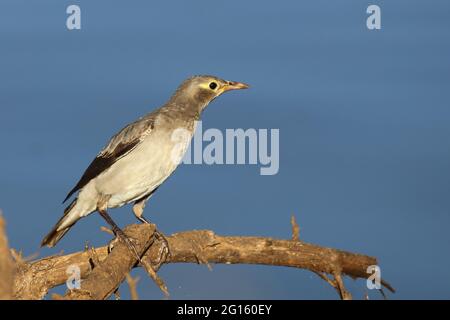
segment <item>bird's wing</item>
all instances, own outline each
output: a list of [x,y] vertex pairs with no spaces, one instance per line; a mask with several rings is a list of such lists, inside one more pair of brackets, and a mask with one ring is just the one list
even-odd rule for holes
[[150,114],[133,123],[129,124],[118,133],[112,137],[108,143],[90,164],[77,184],[68,194],[63,203],[67,201],[73,194],[85,186],[93,179],[113,165],[116,161],[125,156],[135,148],[146,136],[150,134],[154,127],[155,116],[154,114]]

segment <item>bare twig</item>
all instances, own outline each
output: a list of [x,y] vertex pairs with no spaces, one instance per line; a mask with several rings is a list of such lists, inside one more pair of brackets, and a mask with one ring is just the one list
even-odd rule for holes
[[352,300],[352,297],[345,287],[341,274],[341,272],[334,272],[333,274],[335,279],[336,287],[339,293],[342,300]]
[[104,226],[102,226],[101,225],[100,230],[114,236],[114,233],[111,229]]
[[149,262],[149,257],[144,257],[142,260],[143,267],[144,267],[147,273],[157,285],[159,288],[164,294],[167,298],[169,296],[169,292],[167,287],[162,279],[158,276],[156,272],[153,268],[150,261]]
[[322,279],[326,282],[331,286],[336,289],[337,289],[337,285],[335,281],[331,279],[325,274],[321,272],[313,272],[315,273]]
[[137,284],[140,279],[141,278],[137,277],[133,278],[129,273],[126,276],[126,280],[129,287],[130,292],[131,300],[139,300],[139,297],[137,291]]
[[299,234],[300,236],[300,229],[298,224],[294,215],[291,216],[292,234],[292,240],[295,241],[300,241]]

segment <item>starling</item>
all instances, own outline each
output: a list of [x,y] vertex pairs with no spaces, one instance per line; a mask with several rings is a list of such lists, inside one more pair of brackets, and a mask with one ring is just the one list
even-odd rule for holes
[[[249,88],[246,84],[221,79],[214,76],[194,76],[184,81],[178,88],[166,104],[125,127],[111,138],[109,142],[100,152],[88,167],[77,184],[68,194],[64,202],[78,192],[77,196],[64,211],[64,215],[42,241],[41,246],[53,247],[78,220],[96,211],[100,214],[111,227],[118,238],[125,241],[130,249],[134,248],[124,234],[107,213],[107,209],[119,207],[134,202],[133,209],[134,214],[142,223],[150,223],[142,216],[145,205],[148,200],[158,188],[175,170],[188,147],[195,130],[196,123],[200,118],[202,112],[212,100],[226,91]],[[185,139],[174,139],[174,134],[178,129],[185,134]]]

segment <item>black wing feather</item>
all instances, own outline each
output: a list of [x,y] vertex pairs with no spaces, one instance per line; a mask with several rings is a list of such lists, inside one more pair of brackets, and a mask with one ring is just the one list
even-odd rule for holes
[[64,203],[76,192],[88,184],[91,180],[95,178],[114,164],[118,160],[125,155],[130,151],[141,141],[137,140],[125,144],[119,143],[112,153],[105,156],[100,155],[95,158],[88,167],[79,181],[74,188],[70,191],[66,197],[63,202]]

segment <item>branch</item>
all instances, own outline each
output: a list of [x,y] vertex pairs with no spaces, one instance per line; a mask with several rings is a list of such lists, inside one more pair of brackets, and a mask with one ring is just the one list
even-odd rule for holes
[[[115,292],[118,287],[124,280],[129,272],[138,261],[136,257],[130,253],[128,247],[122,243],[117,241],[111,253],[107,255],[103,261],[99,261],[97,265],[93,264],[91,258],[90,263],[92,270],[89,275],[82,283],[82,290],[69,290],[63,298],[65,299],[80,300],[92,299],[97,300],[105,299]],[[134,240],[134,245],[141,258],[154,242],[153,236],[155,229],[155,225],[144,225],[140,228],[136,225],[130,225],[125,230],[127,236]],[[153,277],[155,273],[152,269],[151,276]]]
[[[283,240],[261,237],[219,236],[212,231],[202,230],[196,230],[177,233],[167,237],[170,249],[170,256],[162,263],[194,263],[257,264],[292,267],[310,270],[318,274],[330,274],[334,276],[337,289],[343,298],[351,298],[343,286],[341,275],[346,275],[355,278],[367,278],[366,268],[371,265],[377,265],[376,258],[315,245],[295,240]],[[135,264],[136,260],[126,247],[119,242],[109,254],[108,246],[94,248],[97,264],[92,263],[92,252],[88,251],[74,253],[69,255],[48,257],[34,262],[21,265],[15,279],[14,295],[17,299],[42,299],[50,289],[66,282],[67,278],[66,270],[71,265],[76,264],[80,269],[83,280],[81,286],[83,290],[74,290],[68,293],[65,298],[99,299],[108,297],[120,284]],[[145,254],[141,261],[159,261],[162,244],[157,242],[150,244],[155,226],[142,224],[128,226],[124,231],[132,238],[136,240],[138,252]],[[392,288],[384,281],[385,286],[393,292]],[[155,272],[159,269],[152,266]]]
[[5,230],[5,225],[1,210],[0,211],[0,300],[7,300],[12,299],[13,295],[13,285],[14,267],[14,263],[9,249],[8,242]]

